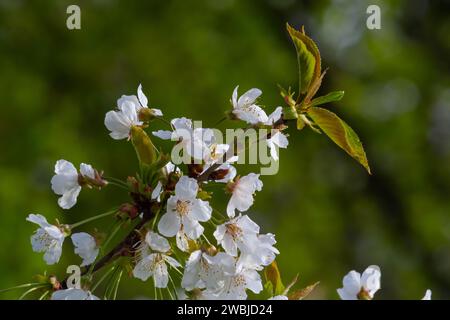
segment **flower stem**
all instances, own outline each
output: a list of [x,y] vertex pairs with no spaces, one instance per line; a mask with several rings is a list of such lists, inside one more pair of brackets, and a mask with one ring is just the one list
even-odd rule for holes
[[50,295],[51,290],[48,290],[44,292],[45,293],[41,295],[38,300],[43,300],[49,293]]
[[129,189],[128,186],[127,186],[117,183],[113,181],[108,181],[108,184],[118,187],[122,189],[127,190]]
[[170,122],[161,117],[156,117],[157,120],[161,121],[169,126],[170,126],[171,129],[174,130],[174,128]]
[[113,210],[109,211],[99,215],[91,217],[76,223],[70,225],[70,229],[72,229],[89,222],[98,219],[114,214],[117,212],[117,208]]
[[129,187],[126,182],[116,178],[112,177],[103,177],[107,182],[113,185],[120,186],[124,188],[128,189]]
[[25,288],[29,287],[34,286],[40,285],[42,283],[26,283],[28,284],[24,284],[12,287],[5,289],[0,290],[0,294],[1,293],[18,289]]
[[[121,228],[123,224],[123,222],[119,222],[115,227],[111,233],[110,232],[104,243],[101,245],[100,250],[100,254],[104,254],[105,250],[110,242]],[[96,259],[93,261],[89,267],[88,273],[86,274],[90,277],[91,276],[99,256],[101,255],[98,255]]]
[[19,297],[18,300],[22,300],[23,299],[29,294],[35,291],[45,287],[48,287],[48,284],[42,284],[38,286],[36,286],[28,290]]
[[116,281],[113,295],[113,300],[116,300],[117,296],[118,290],[123,273],[123,270],[121,270]]
[[92,288],[91,291],[94,292],[97,288],[106,278],[116,267],[115,265],[107,271],[105,273],[97,282]]

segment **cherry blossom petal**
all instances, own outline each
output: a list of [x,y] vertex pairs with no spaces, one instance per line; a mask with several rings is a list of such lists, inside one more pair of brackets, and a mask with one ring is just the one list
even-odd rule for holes
[[146,243],[150,246],[151,249],[161,252],[166,252],[170,250],[170,246],[169,242],[165,238],[154,232],[150,231],[146,233],[145,239]]
[[196,197],[198,190],[198,185],[196,180],[192,178],[190,178],[186,176],[182,176],[177,183],[175,187],[175,193],[177,197],[184,199],[192,199]]
[[167,237],[171,237],[175,236],[180,228],[181,224],[179,217],[175,213],[171,212],[166,212],[161,218],[158,224],[158,229],[161,234]]

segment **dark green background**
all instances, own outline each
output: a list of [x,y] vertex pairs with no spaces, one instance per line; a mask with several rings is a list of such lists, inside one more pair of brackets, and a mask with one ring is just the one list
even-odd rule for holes
[[[322,281],[311,297],[335,299],[344,274],[353,268],[361,271],[370,264],[378,264],[382,270],[382,289],[376,296],[380,299],[418,299],[430,287],[436,299],[448,298],[450,293],[450,102],[449,56],[450,50],[450,7],[443,1],[293,1],[218,1],[78,1],[82,12],[82,30],[70,31],[66,28],[66,7],[74,1],[12,1],[0,0],[0,242],[0,288],[31,282],[32,276],[46,270],[62,277],[66,265],[79,262],[68,241],[59,267],[46,267],[41,254],[32,253],[29,238],[36,226],[24,221],[28,213],[37,213],[69,223],[103,212],[128,198],[114,187],[100,192],[83,190],[75,208],[66,212],[58,207],[49,184],[55,160],[63,158],[76,163],[87,162],[115,177],[123,178],[136,171],[137,163],[130,143],[110,139],[103,122],[105,112],[115,107],[116,99],[122,94],[133,94],[141,81],[153,107],[161,107],[167,118],[182,116],[204,120],[204,126],[213,126],[229,107],[228,99],[237,83],[242,91],[255,86],[263,90],[262,103],[271,108],[282,104],[276,84],[297,86],[296,57],[283,25],[288,21],[296,27],[305,24],[307,32],[317,41],[323,57],[323,65],[330,68],[321,91],[345,90],[345,99],[328,107],[345,119],[359,134],[365,145],[373,173],[369,177],[360,166],[323,136],[308,130],[298,132],[290,129],[290,146],[281,153],[279,175],[264,177],[264,188],[249,213],[262,226],[263,232],[275,232],[281,254],[277,259],[286,283],[299,272],[301,285]],[[134,278],[121,283],[119,298],[150,296],[151,286]],[[380,4],[382,12],[382,30],[369,31],[365,25],[367,5]],[[107,231],[111,222],[102,220],[86,228]],[[0,298],[18,298],[19,292],[2,294]],[[225,209],[224,199],[215,206]]]

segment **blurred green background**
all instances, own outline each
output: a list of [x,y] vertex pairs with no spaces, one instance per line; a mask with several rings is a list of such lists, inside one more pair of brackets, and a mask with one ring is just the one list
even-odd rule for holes
[[[263,90],[262,103],[271,108],[282,104],[276,84],[297,86],[296,57],[284,25],[286,21],[297,27],[304,25],[321,50],[324,66],[330,68],[321,91],[346,90],[344,99],[329,106],[358,132],[365,145],[373,173],[373,177],[326,138],[309,130],[290,130],[290,148],[281,151],[279,175],[263,177],[265,187],[248,213],[267,232],[275,232],[281,254],[278,261],[285,283],[299,273],[301,285],[322,281],[311,297],[318,299],[335,299],[343,277],[351,268],[362,272],[369,264],[378,264],[382,270],[382,289],[377,295],[377,299],[419,299],[428,287],[433,290],[433,298],[444,299],[450,296],[450,23],[449,1],[404,0],[382,1],[301,1],[287,0],[243,1],[221,0],[182,1],[131,1],[97,0],[76,2],[81,8],[81,30],[69,31],[66,27],[66,7],[74,1],[0,1],[0,175],[0,289],[31,281],[33,275],[47,271],[63,278],[66,265],[79,263],[68,240],[59,266],[46,266],[41,255],[32,252],[29,238],[36,226],[24,221],[28,213],[37,213],[69,223],[103,212],[127,199],[127,195],[111,187],[103,191],[83,190],[75,207],[67,212],[59,208],[49,185],[55,161],[62,157],[75,163],[87,162],[115,177],[123,178],[136,171],[137,165],[131,144],[111,139],[103,124],[104,114],[115,107],[116,99],[122,94],[133,94],[141,81],[153,107],[161,107],[167,119],[178,116],[204,120],[204,126],[213,126],[230,106],[228,102],[234,87],[239,84],[242,91],[255,86]],[[128,279],[121,284],[119,298],[148,296],[153,292],[148,283]],[[366,29],[366,9],[369,4],[379,4],[382,12],[382,30]],[[96,227],[106,232],[111,224],[107,219],[88,226],[87,232]],[[19,291],[0,295],[1,299],[19,297]],[[224,197],[217,207],[224,209],[226,204]]]

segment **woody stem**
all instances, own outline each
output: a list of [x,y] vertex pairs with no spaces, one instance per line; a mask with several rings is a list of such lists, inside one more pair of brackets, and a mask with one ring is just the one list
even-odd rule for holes
[[[153,215],[149,215],[144,215],[143,219],[137,223],[135,227],[128,234],[124,239],[99,260],[95,264],[93,267],[90,265],[86,266],[80,275],[86,275],[92,267],[92,273],[94,273],[115,260],[122,255],[126,255],[129,251],[139,240],[139,235],[138,231],[149,221],[153,218]],[[67,288],[67,278],[60,283],[63,288]]]

